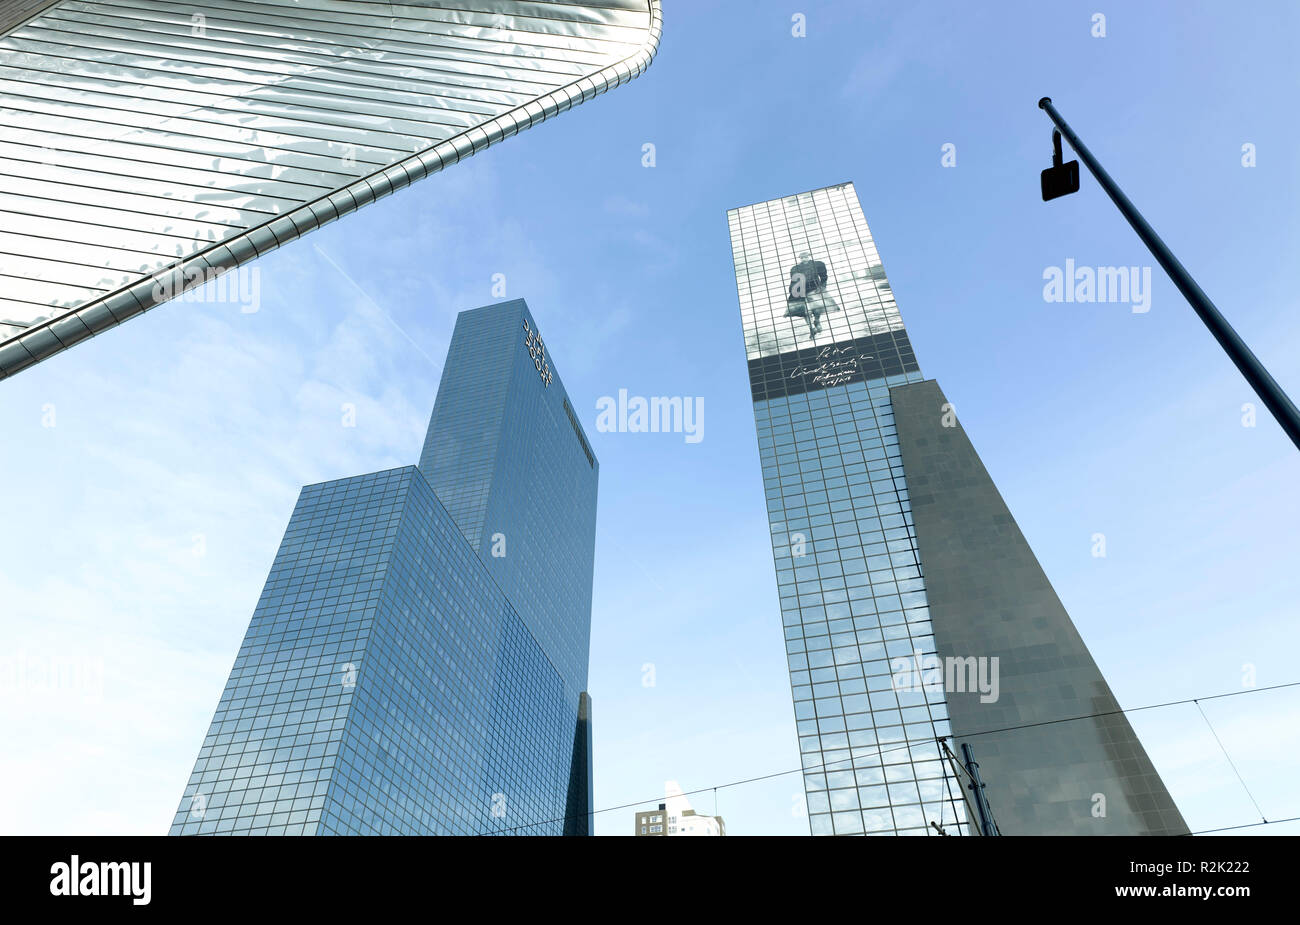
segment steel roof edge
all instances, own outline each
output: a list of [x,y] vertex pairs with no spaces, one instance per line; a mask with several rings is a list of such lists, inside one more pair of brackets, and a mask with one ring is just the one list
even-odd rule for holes
[[43,321],[0,345],[0,381],[74,345],[168,301],[222,273],[245,264],[309,232],[464,159],[500,141],[640,76],[650,65],[658,51],[662,30],[661,0],[646,0],[651,18],[646,42],[635,54],[448,139],[224,241],[208,247],[146,277],[56,317]]

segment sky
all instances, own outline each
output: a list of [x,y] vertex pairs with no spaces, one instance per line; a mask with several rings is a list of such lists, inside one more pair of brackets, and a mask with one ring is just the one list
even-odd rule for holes
[[[806,835],[794,724],[725,212],[730,207],[853,180],[924,374],[937,379],[1123,707],[1236,695],[1131,713],[1131,721],[1193,832],[1300,816],[1294,779],[1300,688],[1262,689],[1298,681],[1300,456],[1090,176],[1077,196],[1041,203],[1037,175],[1050,161],[1050,124],[1035,102],[1047,94],[1283,386],[1300,396],[1300,327],[1294,317],[1300,226],[1300,125],[1293,119],[1295,4],[1165,3],[835,3],[666,0],[660,55],[642,77],[258,260],[256,312],[219,300],[170,303],[0,383],[0,695],[0,834],[166,833],[301,486],[417,462],[456,313],[504,298],[526,298],[601,464],[591,655],[598,834],[632,834],[635,805],[662,801],[665,780],[679,781],[699,811],[724,815],[729,835]],[[1120,304],[1045,301],[1044,271],[1074,265],[1153,267],[1148,312]],[[598,432],[597,401],[619,393],[704,399],[703,435]],[[1294,822],[1241,830],[1250,834],[1300,834]]]

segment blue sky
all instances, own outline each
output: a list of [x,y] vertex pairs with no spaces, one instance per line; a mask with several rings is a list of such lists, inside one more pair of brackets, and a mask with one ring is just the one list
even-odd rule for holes
[[[591,660],[598,808],[658,798],[667,778],[689,791],[799,767],[725,214],[733,206],[854,180],[924,372],[938,380],[1124,707],[1244,690],[1249,665],[1259,687],[1296,681],[1300,457],[1261,407],[1257,427],[1241,425],[1250,390],[1157,267],[1147,314],[1114,304],[1051,304],[1041,297],[1045,267],[1153,265],[1148,254],[1089,176],[1080,194],[1043,205],[1036,175],[1050,160],[1050,125],[1035,100],[1048,94],[1283,385],[1300,395],[1300,326],[1294,321],[1300,136],[1292,111],[1298,8],[1282,1],[1246,17],[1230,3],[1123,3],[1108,9],[1105,38],[1090,35],[1096,3],[1002,3],[994,12],[959,3],[667,2],[661,55],[642,78],[260,260],[260,310],[189,302],[167,305],[0,384],[5,508],[0,540],[0,626],[4,641],[0,832],[165,833],[301,485],[416,462],[456,312],[493,301],[493,274],[529,303],[602,464]],[[1131,720],[1194,831],[1260,820],[1195,705],[1136,712]],[[1300,688],[1205,702],[1205,712],[1267,818],[1300,815],[1294,784]],[[635,395],[704,397],[705,436],[596,432],[596,401],[623,388]],[[730,834],[806,834],[797,773],[716,792]],[[632,808],[600,814],[600,834],[631,833]],[[70,680],[54,686],[32,679],[52,659],[71,668]],[[806,15],[807,37],[791,36],[793,14]],[[941,167],[942,145],[956,145],[956,167]],[[342,427],[342,405],[356,405],[356,427]],[[1240,164],[1245,143],[1256,145],[1257,167]],[[1094,533],[1106,535],[1107,557],[1092,556]],[[713,792],[691,797],[699,810],[713,812]],[[641,166],[645,143],[655,144],[656,166]],[[1249,832],[1300,832],[1294,822]]]

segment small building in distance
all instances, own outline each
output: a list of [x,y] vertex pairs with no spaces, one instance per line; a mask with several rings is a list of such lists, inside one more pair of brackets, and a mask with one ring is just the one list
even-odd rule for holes
[[666,781],[665,786],[666,801],[653,810],[637,812],[634,835],[639,836],[722,836],[726,834],[725,823],[721,816],[710,816],[697,813],[692,807],[676,781]]

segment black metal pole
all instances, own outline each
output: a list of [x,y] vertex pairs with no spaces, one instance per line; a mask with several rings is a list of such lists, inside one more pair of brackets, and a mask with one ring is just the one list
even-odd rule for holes
[[981,831],[984,836],[995,836],[1000,834],[992,820],[992,816],[984,790],[984,785],[980,777],[978,764],[974,761],[972,751],[968,743],[962,743],[962,752],[967,770],[973,782],[969,787],[974,792],[976,805],[980,819]]
[[1038,102],[1127,220],[1277,421],[1296,446],[1300,450],[1300,413],[1295,405],[1123,192],[1060,115],[1047,96]]

